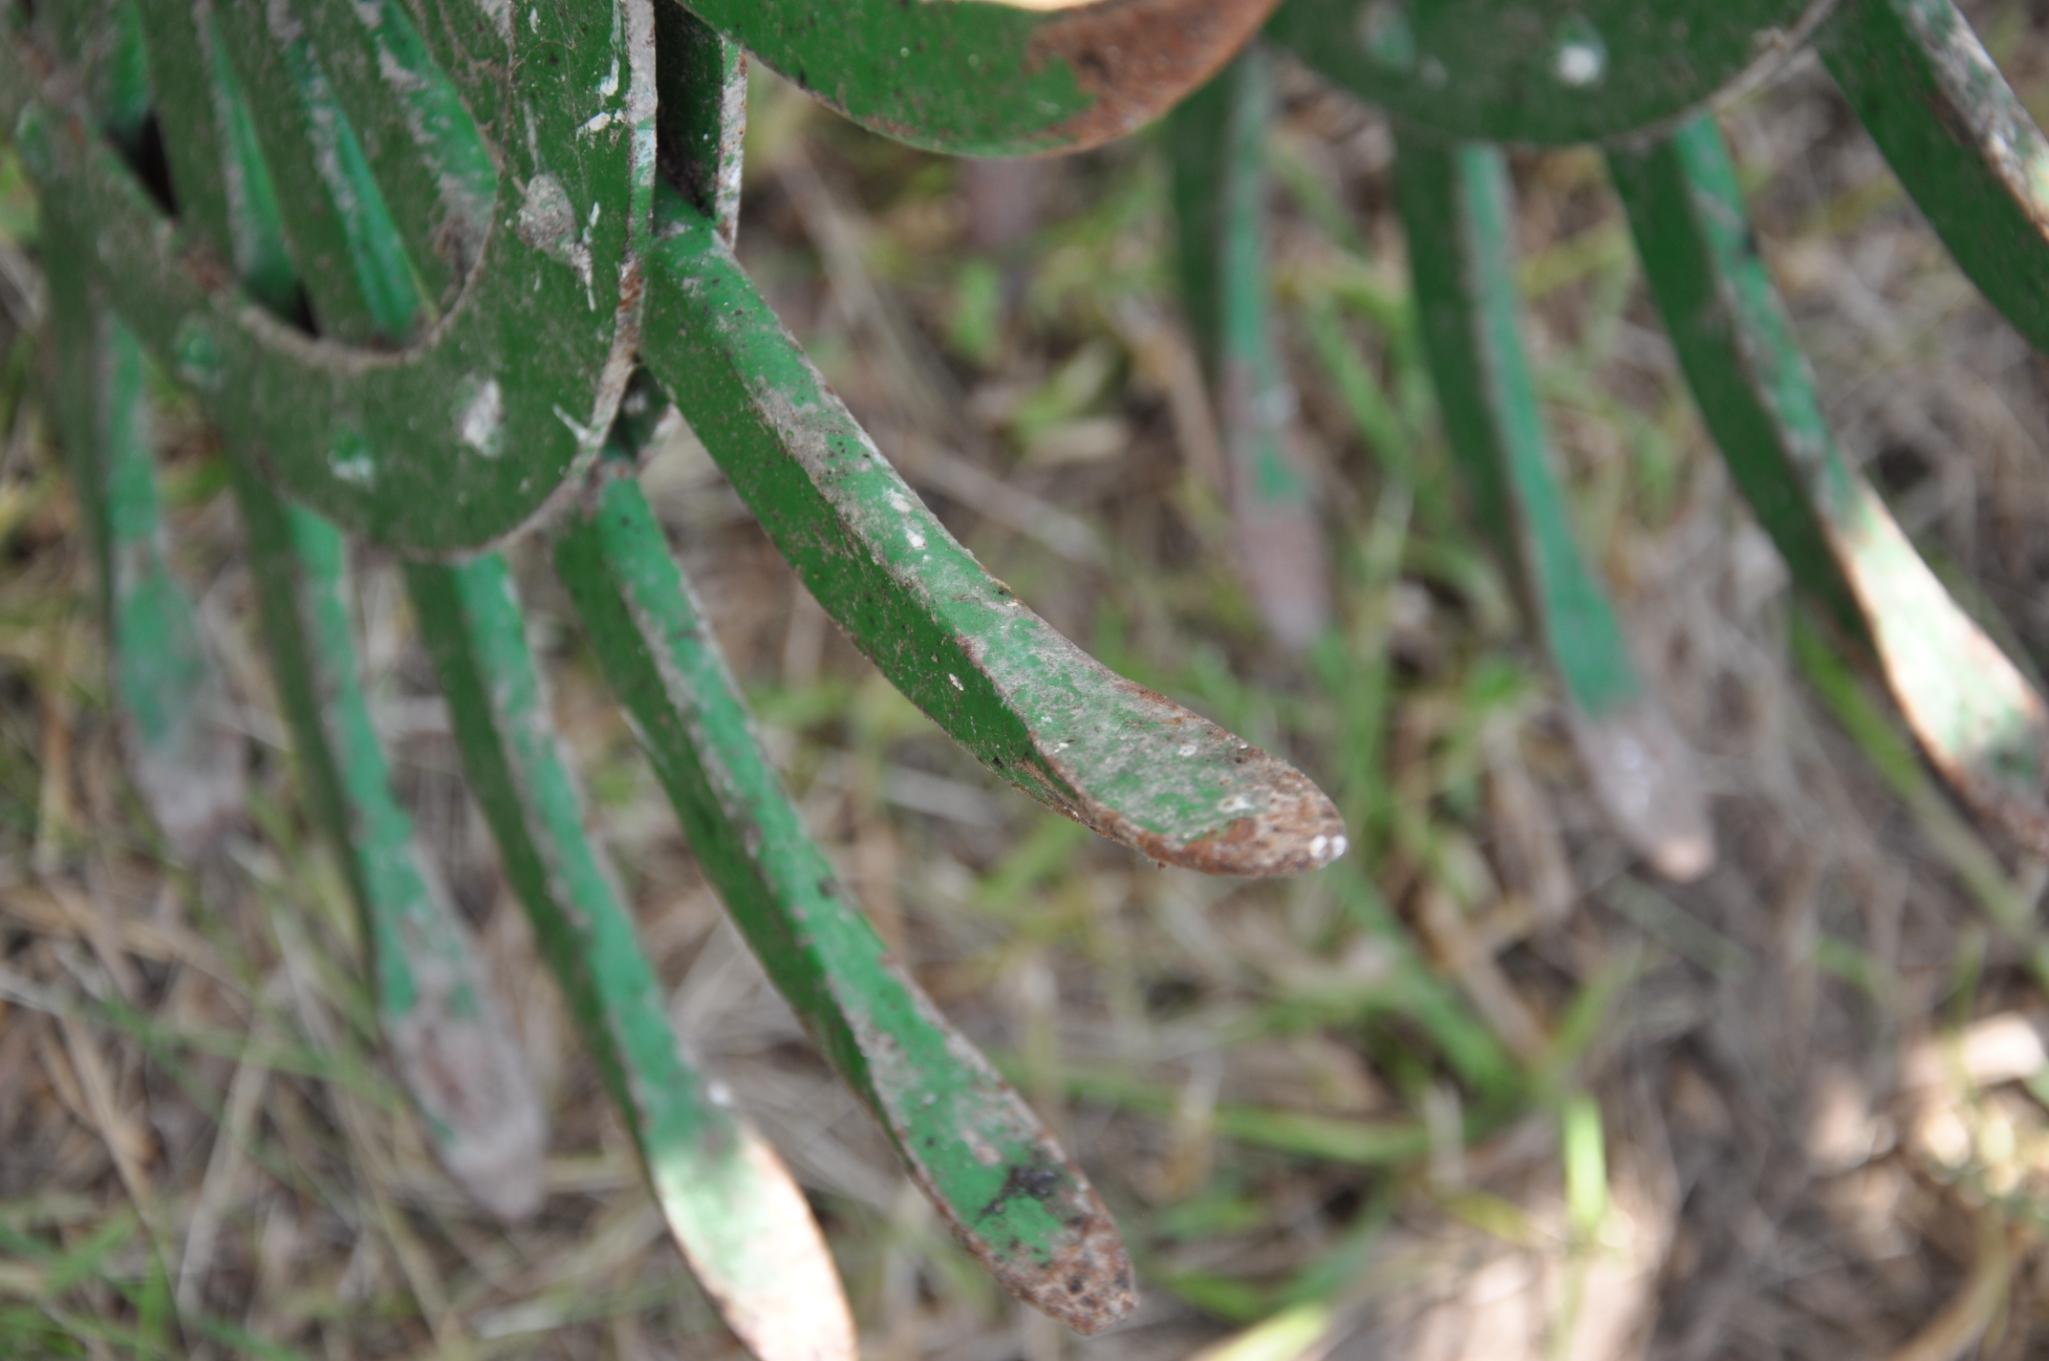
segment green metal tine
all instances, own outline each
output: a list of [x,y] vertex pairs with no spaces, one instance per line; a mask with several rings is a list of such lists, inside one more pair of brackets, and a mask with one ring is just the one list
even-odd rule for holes
[[230,724],[228,694],[207,646],[195,604],[170,565],[156,484],[145,360],[136,338],[112,312],[94,300],[87,266],[77,258],[90,230],[52,205],[45,257],[50,292],[55,408],[82,514],[94,543],[110,654],[113,698],[135,787],[170,846],[185,857],[200,855],[242,817],[246,803],[242,736]]
[[429,49],[408,7],[398,0],[320,0],[297,7],[307,40],[320,55],[320,66],[384,198],[392,205],[392,219],[431,302],[444,308],[479,257],[499,185],[489,148],[455,87]]
[[[489,1211],[509,1221],[531,1212],[540,1203],[547,1125],[541,1102],[467,930],[395,797],[360,679],[349,616],[346,553],[339,531],[310,512],[285,505],[263,476],[251,451],[230,440],[228,463],[245,530],[268,651],[310,801],[338,857],[361,921],[380,1027],[437,1154],[459,1184]],[[267,166],[247,129],[248,109],[230,67],[214,62],[203,68],[214,85],[207,98],[228,133],[222,157],[182,157],[175,188],[181,201],[225,237],[210,243],[243,270],[251,293],[280,308],[294,295]],[[161,112],[166,138],[190,137],[184,106],[168,105]]]
[[2034,686],[1929,570],[1874,490],[1849,467],[1833,440],[1810,374],[1757,249],[1729,154],[1713,121],[1702,117],[1648,146],[1610,151],[1611,175],[1625,203],[1651,288],[1705,420],[1741,488],[1806,590],[1875,652],[1892,693],[1933,763],[1980,811],[2037,849],[2049,849],[2045,775],[2049,775],[2049,711]]
[[1295,769],[1182,708],[1110,672],[1052,629],[980,566],[891,468],[773,314],[702,210],[673,194],[663,200],[670,226],[650,258],[645,360],[809,590],[898,688],[992,770],[1056,810],[1161,862],[1222,874],[1263,875],[1315,869],[1344,851],[1343,822],[1324,794]]
[[[461,94],[506,170],[483,255],[456,306],[403,349],[390,354],[303,337],[262,315],[230,273],[169,216],[134,170],[93,135],[44,43],[11,41],[0,47],[0,111],[39,190],[70,202],[95,225],[96,279],[165,369],[195,393],[222,429],[262,445],[278,482],[357,535],[420,553],[488,546],[533,520],[597,454],[629,375],[639,328],[638,258],[650,229],[654,164],[652,19],[632,0],[590,0],[594,14],[566,17],[558,7],[529,7],[511,50],[547,57],[519,64],[521,87],[533,100],[485,122],[511,66],[471,60]],[[198,29],[245,47],[265,47],[269,28],[212,24],[213,0],[144,6],[153,45],[200,63],[215,55]],[[193,125],[214,124],[195,149],[166,146],[173,159],[219,149],[223,136],[203,84],[168,61],[165,103],[187,101]],[[288,107],[258,127],[277,140],[305,122]],[[366,246],[401,276],[399,245]],[[317,182],[356,182],[338,156]],[[639,16],[619,32],[593,21],[610,13]],[[348,269],[381,262],[342,257]]]
[[768,972],[839,1071],[881,1121],[908,1170],[968,1249],[1015,1294],[1083,1333],[1100,1331],[1134,1304],[1128,1258],[1097,1195],[1020,1098],[897,966],[802,825],[755,734],[722,655],[636,481],[631,453],[623,450],[616,471],[560,533],[555,560],[613,688],[632,719],[701,863]]
[[1004,156],[1079,150],[1122,136],[1156,117],[1222,67],[1257,31],[1279,0],[956,0],[935,4],[882,0],[679,0],[707,24],[846,116],[894,139],[955,155]]
[[1170,116],[1168,124],[1182,299],[1203,361],[1227,461],[1237,554],[1261,617],[1279,641],[1297,650],[1310,644],[1327,626],[1330,609],[1326,544],[1310,481],[1290,441],[1294,398],[1274,343],[1267,261],[1267,158],[1274,93],[1269,52],[1256,42]]
[[548,1123],[539,1096],[473,943],[430,860],[420,851],[411,820],[391,794],[390,777],[360,682],[348,606],[345,544],[331,524],[281,501],[248,457],[229,458],[272,665],[312,803],[338,855],[363,925],[381,1030],[438,1155],[456,1181],[485,1208],[506,1221],[524,1218],[541,1204]]
[[252,105],[266,111],[256,125],[298,276],[309,297],[319,333],[357,343],[399,342],[433,320],[435,297],[394,216],[353,121],[337,97],[322,60],[295,8],[259,0],[214,0],[220,8],[216,29]]
[[1963,17],[1948,0],[1857,0],[1841,4],[1815,40],[1821,59],[1897,175],[1971,281],[2036,348],[2049,351],[2049,159],[2049,144]]
[[[799,1188],[769,1146],[690,1064],[669,1021],[659,980],[638,943],[632,917],[601,851],[587,833],[582,798],[555,734],[508,568],[494,552],[458,565],[411,562],[405,572],[408,590],[440,679],[471,786],[498,846],[503,863],[635,1143],[672,1235],[697,1278],[738,1337],[763,1361],[850,1357],[855,1353],[851,1321],[828,1250]],[[396,329],[416,314],[418,280],[389,264],[389,254],[349,235],[387,229],[376,215],[338,215],[346,256],[391,271],[343,305],[374,329]]]
[[632,919],[601,852],[586,833],[583,803],[554,733],[508,570],[496,554],[455,566],[409,564],[407,586],[438,672],[472,788],[498,843],[511,884],[534,922],[539,945],[556,972],[608,1091],[623,1114],[668,1226],[698,1279],[741,1341],[762,1361],[853,1358],[852,1324],[829,1253],[800,1191],[769,1146],[691,1066],[670,1024],[660,983],[637,941]]
[[[63,203],[51,203],[45,247],[51,306],[54,411],[71,466],[72,481],[95,552],[109,649],[113,697],[136,787],[167,842],[181,855],[199,855],[243,814],[243,738],[229,725],[229,696],[208,649],[196,606],[171,567],[157,488],[147,370],[136,336],[97,297],[88,250],[91,227],[70,217]],[[84,73],[103,131],[134,154],[148,110],[149,88],[139,17],[133,5],[110,2],[56,11],[52,23],[69,22],[56,39]]]
[[1510,556],[1530,598],[1540,637],[1565,690],[1573,735],[1598,797],[1623,836],[1662,874],[1683,880],[1704,873],[1713,860],[1712,832],[1691,757],[1663,709],[1637,673],[1608,595],[1580,555],[1564,496],[1552,470],[1533,378],[1523,348],[1509,234],[1509,187],[1500,152],[1480,145],[1439,143],[1423,135],[1404,134],[1397,141],[1396,196],[1408,240],[1422,337],[1450,443],[1472,481],[1484,518]]

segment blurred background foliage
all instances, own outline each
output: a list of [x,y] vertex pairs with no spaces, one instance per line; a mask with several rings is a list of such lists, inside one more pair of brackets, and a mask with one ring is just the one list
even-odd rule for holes
[[[1069,161],[971,167],[880,142],[757,74],[740,254],[882,448],[989,567],[1109,665],[1297,761],[1347,810],[1353,851],[1321,875],[1253,885],[1152,868],[988,781],[835,634],[686,435],[646,472],[804,810],[895,951],[1064,1132],[1126,1230],[1147,1301],[1122,1332],[1085,1342],[1010,1303],[960,1254],[724,923],[574,633],[545,630],[557,702],[681,1025],[814,1194],[875,1358],[1516,1358],[2035,1357],[2048,1347],[2049,939],[2035,919],[2049,871],[1974,827],[1931,780],[1874,687],[1808,622],[1706,443],[1651,314],[1594,152],[1516,159],[1532,353],[1581,531],[1706,774],[1723,860],[1697,885],[1665,886],[1618,847],[1579,781],[1557,700],[1450,468],[1413,331],[1384,122],[1285,66],[1274,140],[1276,313],[1328,548],[1329,625],[1300,650],[1273,643],[1234,563],[1218,440],[1174,301],[1167,172],[1154,135]],[[371,689],[426,836],[448,855],[556,1113],[542,1217],[508,1234],[472,1210],[439,1174],[379,1055],[351,908],[290,778],[219,455],[190,413],[169,431],[165,487],[181,553],[259,749],[259,799],[217,863],[167,864],[123,780],[109,722],[86,544],[38,408],[36,208],[0,150],[0,1357],[722,1357],[730,1346],[674,1254],[494,870],[390,564],[371,564],[359,587]],[[1843,439],[1954,589],[2011,620],[2019,655],[2049,656],[2049,370],[1979,302],[1806,64],[1728,115],[1765,247]],[[2049,16],[2012,4],[1967,7],[2037,117],[2049,114]],[[550,579],[522,581],[542,617],[567,618]]]

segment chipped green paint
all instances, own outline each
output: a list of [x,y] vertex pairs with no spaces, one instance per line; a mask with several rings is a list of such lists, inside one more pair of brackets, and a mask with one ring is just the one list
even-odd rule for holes
[[1105,836],[1134,846],[1160,861],[1225,874],[1282,874],[1324,865],[1344,850],[1343,823],[1326,798],[1299,772],[1218,727],[1105,669],[1055,631],[980,567],[886,462],[770,310],[702,212],[671,197],[673,225],[651,257],[646,361],[805,584],[887,677],[952,736],[1014,785]]
[[1673,120],[1726,91],[1751,84],[1787,59],[1836,0],[1287,0],[1267,31],[1333,84],[1420,127],[1454,137],[1510,143],[1568,144],[1613,138]]
[[759,743],[722,657],[627,464],[565,528],[556,545],[556,564],[613,687],[628,712],[704,868],[767,971],[839,1070],[881,1121],[908,1170],[969,1250],[1016,1294],[1082,1332],[1098,1332],[1134,1303],[1128,1260],[1098,1196],[1023,1102],[895,964],[802,825]]
[[[500,28],[490,6],[449,2],[419,32],[502,160],[504,174],[481,257],[448,315],[407,348],[368,350],[298,335],[255,305],[211,251],[170,220],[115,152],[96,138],[47,51],[17,40],[0,45],[0,111],[16,129],[25,164],[41,189],[93,224],[94,278],[137,333],[231,435],[265,449],[279,482],[355,534],[419,551],[473,548],[503,538],[537,515],[596,454],[628,375],[638,328],[638,272],[654,172],[652,19],[645,0],[607,0],[595,7],[530,6],[530,22]],[[228,148],[211,90],[186,63],[221,59],[202,35],[214,12],[211,0],[144,6],[156,76],[194,136],[167,144],[175,181],[192,159],[223,156]],[[334,458],[339,434],[353,438],[359,457]],[[180,362],[203,353],[204,370]]]
[[699,1280],[741,1340],[763,1361],[853,1357],[851,1323],[829,1255],[801,1193],[770,1149],[686,1057],[669,1022],[663,991],[637,940],[634,924],[608,863],[586,830],[583,802],[553,728],[508,569],[495,553],[455,566],[412,564],[405,569],[408,589],[445,695],[470,784],[498,846],[509,882],[528,912],[543,954],[556,974],[603,1081],[626,1122],[668,1226]]
[[1544,647],[1565,688],[1582,759],[1617,829],[1664,874],[1687,879],[1704,871],[1712,859],[1712,835],[1687,750],[1637,673],[1607,594],[1582,557],[1573,533],[1570,512],[1552,469],[1533,376],[1523,349],[1508,222],[1510,189],[1499,152],[1481,146],[1440,144],[1419,135],[1398,138],[1396,196],[1408,239],[1423,343],[1450,443],[1471,479],[1486,521],[1526,584]]
[[1610,162],[1653,292],[1703,416],[1744,492],[1804,587],[1858,638],[1870,642],[1903,713],[1937,767],[1986,814],[2038,847],[2049,847],[2049,816],[2044,783],[2049,767],[2049,711],[2027,678],[1946,591],[1869,485],[1848,466],[1834,443],[1811,377],[1756,248],[1732,163],[1715,124],[1704,118],[1645,148],[1611,153]]
[[1274,96],[1269,54],[1256,44],[1174,112],[1168,123],[1182,300],[1203,361],[1228,465],[1237,553],[1261,616],[1278,640],[1297,649],[1311,643],[1328,624],[1327,549],[1310,482],[1289,442],[1294,399],[1274,344],[1267,260],[1266,217],[1268,139]]
[[1963,17],[1947,0],[1857,0],[1842,4],[1817,36],[1816,46],[1830,73],[1905,186],[1969,279],[2035,347],[2049,351],[2049,144]]
[[1126,134],[1159,115],[1216,71],[1256,32],[1278,0],[917,0],[836,0],[681,0],[706,23],[821,100],[875,131],[921,147],[957,155],[1002,156],[1077,150]]

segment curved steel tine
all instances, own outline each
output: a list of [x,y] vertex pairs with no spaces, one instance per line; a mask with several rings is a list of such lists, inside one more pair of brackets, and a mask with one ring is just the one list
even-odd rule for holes
[[111,663],[112,695],[134,784],[169,845],[182,857],[199,856],[241,817],[246,803],[243,739],[229,721],[229,697],[206,643],[195,605],[170,566],[156,485],[144,359],[138,341],[110,310],[93,300],[87,266],[77,258],[91,228],[68,220],[60,204],[47,205],[46,266],[51,302],[54,413],[96,556]]
[[1871,487],[1848,466],[1833,441],[1813,381],[1757,250],[1730,158],[1715,123],[1703,117],[1645,148],[1610,152],[1611,175],[1627,209],[1651,289],[1705,422],[1718,441],[1734,477],[1805,589],[1852,633],[1872,646],[1888,685],[1932,762],[1973,805],[2038,851],[2049,849],[2049,711],[2030,681],[1944,589]]
[[[437,1154],[456,1181],[484,1207],[505,1220],[521,1217],[539,1205],[547,1130],[546,1114],[467,931],[395,798],[361,685],[349,618],[344,544],[337,530],[309,512],[288,507],[265,482],[248,451],[230,444],[228,464],[244,524],[268,651],[310,800],[339,859],[361,920],[381,1031]],[[223,234],[208,243],[244,271],[252,292],[281,307],[294,293],[267,170],[250,130],[248,109],[226,66],[207,64],[214,88],[201,92],[208,117],[194,125],[192,103],[166,103],[159,112],[167,140],[222,134],[219,157],[189,156],[179,167],[178,193],[201,230]]]
[[583,802],[555,735],[509,572],[494,553],[457,566],[414,563],[405,568],[408,587],[444,691],[471,788],[498,843],[509,880],[530,914],[542,951],[555,970],[610,1096],[622,1113],[671,1232],[694,1272],[739,1338],[762,1361],[849,1361],[856,1355],[852,1324],[828,1250],[800,1190],[773,1151],[698,1073],[683,1052],[669,1022],[662,987],[637,941],[633,921],[607,862],[586,831]]
[[437,1154],[456,1182],[490,1213],[508,1221],[525,1217],[541,1205],[548,1122],[536,1089],[468,931],[396,799],[360,683],[347,601],[346,550],[338,531],[309,512],[286,506],[246,457],[230,456],[229,464],[242,517],[273,671],[311,800],[338,855],[362,922],[381,1030]]
[[352,118],[338,99],[320,54],[292,8],[257,0],[204,0],[192,8],[191,22],[209,27],[208,37],[229,56],[229,66],[254,107],[264,111],[254,126],[277,191],[276,201],[298,275],[323,334],[354,342],[401,341],[434,318],[438,295],[421,275]]
[[1059,634],[980,567],[887,463],[783,327],[701,211],[671,195],[673,229],[651,254],[644,358],[806,586],[899,689],[990,768],[1053,809],[1163,862],[1218,874],[1269,875],[1318,868],[1344,851],[1343,822],[1327,798],[1301,773],[1185,709],[1108,671]]
[[[44,242],[51,301],[54,413],[94,549],[111,663],[112,696],[136,788],[169,844],[182,856],[199,856],[242,815],[245,804],[244,743],[229,721],[227,690],[206,644],[197,609],[170,566],[156,483],[151,413],[144,356],[135,335],[96,297],[90,274],[91,225],[71,219],[61,201],[51,201]],[[132,147],[150,106],[139,14],[131,3],[60,6],[51,18],[59,48],[85,72],[96,115],[107,135]]]
[[338,108],[344,112],[374,182],[390,205],[392,221],[421,279],[426,296],[444,307],[481,253],[499,184],[487,142],[424,38],[409,6],[396,0],[313,0],[296,10]]
[[1273,341],[1266,238],[1268,137],[1273,100],[1270,54],[1256,42],[1169,116],[1168,124],[1181,298],[1205,368],[1226,459],[1237,554],[1256,607],[1272,635],[1289,648],[1304,649],[1327,627],[1330,615],[1327,548],[1313,488],[1289,436],[1295,401]]
[[622,449],[617,471],[563,528],[554,559],[602,664],[688,833],[694,852],[769,974],[837,1068],[882,1123],[907,1169],[968,1249],[1014,1294],[1081,1332],[1096,1333],[1135,1304],[1128,1258],[1095,1191],[1017,1094],[896,965],[805,829],[756,737],[732,676],[632,474],[632,453]]
[[1951,0],[1858,0],[1841,4],[1816,37],[1816,47],[1829,72],[1915,202],[1974,285],[2035,348],[2049,351],[2049,143]]
[[950,0],[940,4],[879,0],[657,0],[681,4],[770,67],[859,123],[903,142],[955,155],[1008,156],[1083,150],[1123,135],[1159,116],[1222,67],[1258,30],[1279,0]]
[[1599,799],[1622,835],[1664,876],[1684,880],[1706,872],[1714,855],[1711,825],[1690,754],[1654,695],[1638,676],[1607,593],[1582,558],[1550,459],[1533,380],[1523,348],[1509,234],[1509,186],[1500,153],[1480,146],[1439,144],[1421,136],[1401,135],[1397,147],[1397,199],[1407,238],[1423,340],[1452,448],[1468,472],[1485,516],[1512,557],[1534,609],[1538,633],[1566,692],[1575,741]]

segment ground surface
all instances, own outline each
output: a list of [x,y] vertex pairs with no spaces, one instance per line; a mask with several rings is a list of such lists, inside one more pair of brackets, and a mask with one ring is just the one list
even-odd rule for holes
[[[1290,755],[1346,808],[1353,855],[1322,875],[1246,886],[1156,870],[995,785],[882,683],[807,602],[698,450],[666,450],[648,475],[817,833],[933,996],[1052,1114],[1114,1208],[1142,1269],[1146,1303],[1115,1337],[1081,1343],[1007,1305],[948,1241],[758,975],[689,858],[566,621],[544,636],[556,694],[680,1022],[815,1193],[875,1358],[2037,1357],[2049,1349],[2049,1120],[2023,1092],[2041,1060],[2042,985],[2029,976],[2042,866],[1973,831],[1902,749],[1870,680],[1796,626],[1786,582],[1749,525],[1678,387],[1598,169],[1584,153],[1517,161],[1533,343],[1580,522],[1705,766],[1723,859],[1685,889],[1658,884],[1603,829],[1570,758],[1552,688],[1517,630],[1508,583],[1464,524],[1411,344],[1381,122],[1293,76],[1276,159],[1278,284],[1306,451],[1324,494],[1335,622],[1305,656],[1269,642],[1236,582],[1211,445],[1167,289],[1164,174],[1145,142],[1031,172],[978,174],[904,152],[835,123],[765,82],[758,90],[743,251],[771,298],[947,524],[1029,600],[1112,664]],[[232,513],[203,432],[183,422],[166,451],[183,562],[242,701],[261,797],[215,864],[167,865],[123,780],[106,704],[83,536],[29,397],[39,382],[30,340],[0,353],[0,1356],[718,1357],[723,1341],[637,1187],[635,1170],[457,782],[446,726],[388,571],[366,574],[360,613],[404,780],[512,999],[556,1123],[542,1212],[509,1233],[467,1208],[436,1169],[376,1050],[354,930],[333,866],[308,830],[248,621]],[[1844,440],[1941,567],[2049,657],[2049,383],[2042,365],[1968,291],[1810,70],[1745,103],[1728,125],[1749,175],[1761,233]],[[0,161],[0,329],[32,294],[33,212]],[[2049,112],[2049,34],[2003,8],[1988,29],[2038,112]],[[1331,356],[1349,357],[1373,382],[1347,401]],[[536,573],[532,593],[555,621],[567,613]]]

